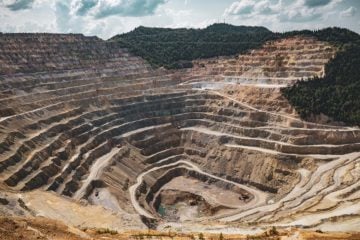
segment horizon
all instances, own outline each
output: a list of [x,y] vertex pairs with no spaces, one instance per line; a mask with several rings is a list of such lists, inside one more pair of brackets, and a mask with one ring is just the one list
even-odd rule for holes
[[241,25],[265,27],[273,32],[282,32],[302,30],[316,30],[331,27],[345,28],[360,34],[360,1],[354,0],[264,0],[257,1],[253,0],[227,0],[221,1],[209,0],[204,5],[201,1],[179,0],[62,0],[0,0],[0,19],[3,23],[0,27],[0,32],[7,33],[80,33],[86,36],[97,36],[102,39],[108,39],[115,35],[129,32],[140,26],[166,28],[187,28],[202,29],[216,23],[225,23],[237,26]]
[[227,23],[214,23],[203,27],[196,28],[194,27],[150,27],[141,25],[136,27],[135,28],[123,33],[119,33],[109,37],[109,38],[105,39],[100,36],[96,35],[89,35],[79,32],[70,32],[66,33],[58,32],[1,32],[0,30],[0,34],[52,34],[56,35],[56,34],[60,35],[67,34],[72,35],[70,34],[77,35],[82,35],[86,37],[97,37],[105,41],[109,40],[114,37],[118,35],[125,34],[129,33],[141,27],[148,28],[169,29],[174,29],[172,30],[180,29],[184,29],[191,30],[189,29],[198,30],[202,30],[214,25],[219,24],[224,24],[237,27],[252,27],[256,28],[257,27],[261,28],[262,27],[274,33],[278,33],[280,34],[288,32],[299,31],[299,32],[304,31],[319,31],[330,28],[336,28],[345,29],[351,31],[360,35],[360,33],[344,27],[332,26],[330,26],[318,29],[296,29],[278,32],[277,31],[273,31],[270,29],[264,26],[259,26],[239,25],[235,25]]

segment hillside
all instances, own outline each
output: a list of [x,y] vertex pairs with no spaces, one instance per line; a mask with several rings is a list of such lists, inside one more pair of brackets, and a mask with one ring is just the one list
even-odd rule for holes
[[213,24],[204,29],[188,29],[182,28],[178,29],[139,27],[130,32],[114,36],[107,41],[112,42],[118,42],[122,46],[129,49],[133,53],[145,59],[154,66],[163,66],[167,68],[183,68],[192,67],[191,61],[204,58],[209,58],[221,56],[230,56],[245,53],[249,50],[260,47],[267,41],[290,37],[299,36],[315,37],[317,40],[328,42],[335,45],[339,45],[354,42],[358,40],[358,34],[346,29],[334,27],[315,31],[304,30],[281,33],[275,33],[263,27],[235,26],[227,24]]
[[96,37],[86,37],[81,34],[46,34],[48,33],[34,34],[27,33],[21,34],[13,34],[9,33],[5,34],[0,33],[0,75],[8,75],[16,73],[53,72],[75,69],[104,68],[123,68],[132,61],[135,66],[137,61],[144,61],[136,57],[130,58],[125,58],[130,55],[127,49],[122,48],[116,43],[106,42]]
[[208,58],[212,57],[232,55],[246,52],[247,50],[259,47],[267,40],[271,39],[274,34],[266,28],[261,27],[234,26],[226,24],[215,24],[203,29],[171,29],[155,28],[139,27],[128,33],[115,36],[108,41],[114,42],[120,42],[122,46],[130,49],[133,53],[142,57],[155,66],[163,66],[167,68],[175,68],[192,67],[191,61],[200,58]]
[[360,125],[360,44],[353,44],[346,47],[336,55],[337,56],[326,65],[324,77],[315,77],[307,81],[300,81],[290,87],[286,88],[282,91],[284,95],[296,109],[303,118],[308,119],[313,119],[321,113],[331,117],[335,120],[355,125]]
[[194,67],[190,70],[198,74],[219,75],[227,82],[235,82],[244,85],[249,84],[268,85],[272,85],[276,87],[291,85],[296,82],[299,78],[310,78],[313,76],[318,76],[320,77],[324,75],[324,65],[336,54],[336,48],[329,43],[320,41],[313,37],[297,36],[293,36],[285,38],[279,39],[266,42],[261,48],[249,50],[246,54],[239,54],[234,57],[220,57],[209,59],[201,59],[193,61]]
[[[360,38],[358,34],[349,30],[335,27],[314,31],[305,30],[280,33],[274,33],[263,27],[256,27],[234,26],[226,24],[215,24],[203,29],[165,29],[140,27],[131,32],[115,36],[109,42],[118,42],[122,46],[129,48],[131,52],[144,58],[154,66],[163,66],[167,68],[182,68],[193,67],[195,62],[199,59],[234,55],[243,54],[261,46],[267,41],[285,39],[290,37],[301,36],[313,38],[330,44],[340,50],[333,60],[327,65],[325,75],[316,73],[310,69],[307,74],[293,72],[294,80],[300,80],[297,84],[289,88],[285,88],[282,93],[296,109],[303,119],[317,121],[320,114],[324,114],[333,120],[355,125],[360,125],[360,119],[359,72],[359,54]],[[264,60],[260,60],[261,70],[257,69],[259,82],[263,81],[264,77],[272,77],[271,70],[275,66],[268,67]],[[278,62],[277,71],[278,76],[286,76],[289,71],[281,66],[281,62],[285,56],[278,55],[272,56],[270,55],[268,59],[274,58]],[[229,69],[223,73],[228,75],[234,71]],[[246,69],[248,63],[244,62],[242,69]],[[301,82],[301,78],[305,78],[311,81]],[[217,67],[221,66],[217,62]]]

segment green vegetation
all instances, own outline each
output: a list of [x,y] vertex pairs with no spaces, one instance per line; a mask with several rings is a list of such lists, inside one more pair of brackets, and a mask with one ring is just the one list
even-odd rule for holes
[[359,41],[342,46],[336,57],[327,64],[325,70],[325,77],[321,78],[315,77],[308,81],[299,81],[291,87],[282,89],[283,94],[295,108],[302,118],[307,118],[322,113],[333,118],[334,120],[344,122],[348,124],[360,125],[360,46]]
[[198,235],[199,240],[205,240],[203,233],[199,233],[199,237]]
[[156,67],[162,66],[169,69],[178,68],[187,68],[192,67],[192,60],[203,58],[208,58],[220,56],[226,56],[244,53],[249,50],[260,47],[265,41],[298,35],[303,35],[316,37],[320,40],[329,42],[335,44],[344,44],[351,43],[358,40],[358,35],[350,30],[335,27],[314,31],[307,30],[282,33],[275,33],[263,27],[235,26],[227,24],[214,24],[204,29],[187,29],[183,28],[177,29],[139,27],[128,33],[117,35],[107,41],[113,42],[117,42],[124,47],[128,48],[131,52],[145,59],[151,64]]
[[279,233],[274,225],[270,230],[269,232],[270,236],[276,235],[280,234]]
[[115,230],[113,230],[106,228],[99,228],[101,229],[97,229],[96,232],[98,234],[108,234],[115,235],[119,233]]
[[8,205],[9,203],[9,201],[8,200],[4,198],[0,198],[0,204],[4,205]]
[[332,118],[336,121],[341,121],[348,124],[360,125],[360,36],[356,33],[346,29],[334,27],[315,31],[306,30],[283,33],[281,37],[286,37],[298,35],[312,36],[321,41],[325,41],[330,43],[337,47],[339,51],[335,57],[326,65],[325,72],[325,77],[321,78],[315,77],[307,81],[300,80],[294,86],[287,88],[281,90],[283,94],[295,108],[302,118],[308,119],[313,116],[322,113]]
[[150,230],[146,233],[140,233],[132,235],[131,234],[131,239],[164,239],[171,239],[182,238],[191,239],[195,239],[194,235],[190,234],[181,233],[168,231],[168,233],[163,232],[151,231]]
[[164,206],[160,205],[158,209],[158,212],[162,217],[165,216],[166,210]]
[[265,41],[300,35],[315,37],[322,41],[327,41],[341,50],[337,55],[326,67],[326,76],[322,78],[315,78],[308,81],[300,81],[293,86],[282,90],[283,94],[296,109],[304,119],[322,113],[327,115],[338,121],[342,121],[346,123],[360,125],[360,85],[359,80],[360,72],[360,36],[356,33],[349,30],[336,27],[313,31],[306,30],[281,33],[274,33],[263,27],[234,26],[226,24],[214,24],[204,29],[171,29],[139,27],[130,32],[113,37],[109,41],[119,42],[122,46],[127,48],[133,53],[142,57],[154,66],[158,67],[162,66],[169,69],[192,67],[192,60],[206,58],[239,54],[261,46]]
[[302,118],[308,119],[315,115],[322,113],[332,118],[336,121],[341,121],[348,124],[356,125],[360,125],[360,36],[356,33],[349,30],[335,27],[316,31],[295,31],[282,34],[285,37],[297,35],[304,35],[316,37],[319,40],[328,42],[340,49],[336,56],[326,65],[325,72],[325,77],[321,78],[315,77],[307,81],[300,80],[294,86],[287,88],[281,90],[283,94],[295,108]]
[[331,27],[333,28],[327,28],[319,30],[312,31],[308,30],[296,31],[287,32],[283,33],[279,36],[283,38],[286,37],[296,36],[300,35],[316,37],[317,39],[321,41],[325,41],[337,46],[341,46],[345,44],[357,42],[359,41],[359,35],[356,33],[347,29],[335,27]]
[[263,27],[234,26],[226,24],[215,24],[203,29],[175,29],[139,27],[128,33],[115,36],[108,41],[117,41],[124,47],[128,48],[131,52],[144,58],[151,64],[155,66],[162,66],[168,68],[183,68],[192,67],[191,60],[202,58],[209,58],[219,56],[233,55],[246,52],[247,50],[259,47],[266,41],[274,38],[274,33]]
[[126,178],[126,179],[122,188],[123,192],[124,191],[128,190],[129,186],[129,178]]
[[29,212],[31,212],[31,211],[22,199],[20,199],[19,197],[18,202],[20,206],[20,207]]

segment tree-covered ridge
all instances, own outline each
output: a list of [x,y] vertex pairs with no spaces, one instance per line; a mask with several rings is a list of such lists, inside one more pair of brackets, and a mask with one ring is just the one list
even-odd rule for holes
[[219,56],[235,55],[260,46],[266,41],[274,38],[274,33],[263,27],[234,26],[226,24],[215,24],[203,29],[175,29],[139,27],[128,33],[116,36],[108,41],[113,41],[120,42],[122,46],[128,48],[135,54],[144,58],[155,66],[163,66],[167,68],[173,68],[192,67],[191,61],[195,59],[204,58],[209,58]]
[[331,117],[335,120],[353,124],[360,125],[360,36],[356,33],[346,29],[336,27],[313,31],[308,30],[274,33],[263,27],[234,26],[226,24],[215,24],[203,29],[173,29],[138,27],[134,31],[116,36],[109,40],[118,42],[135,54],[141,56],[155,66],[163,66],[167,68],[180,68],[193,66],[191,61],[197,59],[240,54],[263,45],[266,41],[302,35],[314,37],[321,41],[326,41],[336,46],[340,50],[335,58],[328,63],[325,71],[327,75],[323,78],[316,78],[305,81],[300,81],[293,86],[282,90],[284,95],[297,110],[303,118],[308,118],[312,115],[323,113]]
[[282,37],[282,38],[301,35],[310,36],[317,38],[318,40],[328,42],[334,45],[338,46],[342,46],[345,44],[358,42],[360,36],[356,33],[350,30],[343,28],[336,27],[332,27],[330,28],[326,28],[324,29],[311,31],[311,30],[292,31],[283,33],[282,34],[278,34],[278,37]]
[[107,41],[120,42],[122,47],[128,48],[131,52],[145,59],[152,65],[158,67],[175,68],[192,67],[191,61],[195,59],[234,55],[244,53],[249,50],[262,46],[266,41],[293,36],[302,35],[315,37],[320,40],[329,42],[337,45],[341,45],[357,41],[359,35],[349,30],[335,27],[314,31],[306,30],[281,33],[275,33],[263,27],[235,26],[227,24],[214,24],[204,29],[191,29],[181,28],[177,29],[165,28],[159,28],[139,27],[128,33],[117,35]]
[[333,118],[334,120],[356,125],[360,125],[360,44],[356,43],[348,44],[339,51],[335,58],[326,65],[325,73],[325,77],[321,78],[316,77],[307,81],[300,81],[290,87],[282,89],[283,94],[296,109],[302,118],[309,118],[310,116],[322,113]]

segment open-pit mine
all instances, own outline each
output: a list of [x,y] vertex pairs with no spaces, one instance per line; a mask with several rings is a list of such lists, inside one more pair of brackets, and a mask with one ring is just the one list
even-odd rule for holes
[[152,67],[149,63],[113,42],[76,34],[0,34],[0,212],[2,216],[33,217],[46,217],[80,229],[103,228],[119,231],[155,229],[166,232],[170,231],[239,234],[256,234],[273,227],[277,229],[302,228],[321,231],[356,231],[360,229],[360,128],[331,121],[324,116],[313,122],[303,121],[279,91],[281,87],[292,85],[297,80],[324,75],[324,66],[337,53],[337,47],[311,37],[295,36],[268,41],[261,47],[236,56],[195,60],[193,68],[176,70]]

